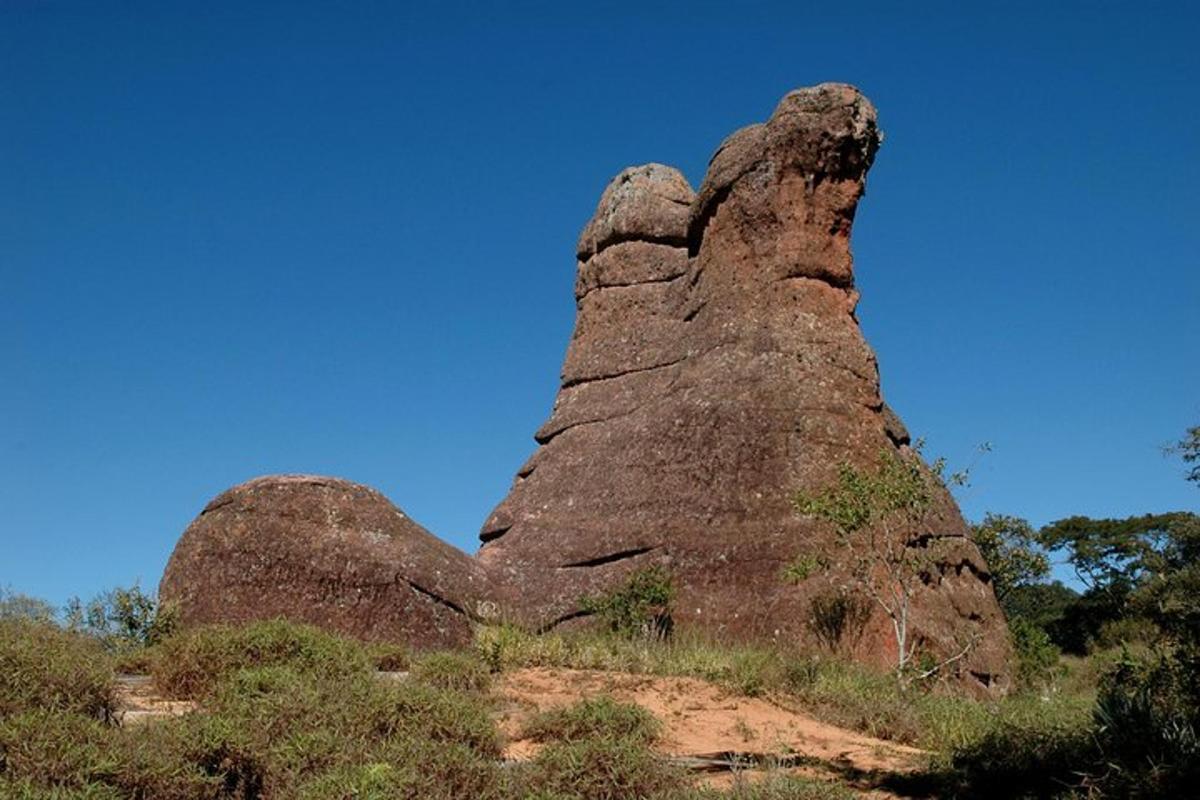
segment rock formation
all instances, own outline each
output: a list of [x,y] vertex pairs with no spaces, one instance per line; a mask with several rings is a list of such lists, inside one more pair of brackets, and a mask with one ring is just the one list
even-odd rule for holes
[[[460,636],[472,604],[489,597],[510,617],[543,631],[582,617],[580,598],[613,587],[634,569],[656,563],[670,570],[679,591],[674,624],[732,636],[807,638],[810,600],[826,584],[820,577],[789,585],[780,573],[797,555],[830,553],[835,543],[828,527],[798,515],[789,502],[797,490],[817,490],[834,481],[839,463],[869,467],[888,451],[914,458],[903,426],[881,398],[876,359],[859,330],[849,234],[866,175],[881,140],[873,106],[851,86],[826,84],[787,94],[767,121],[733,133],[718,149],[697,193],[677,170],[656,163],[623,171],[606,188],[577,245],[577,319],[551,417],[534,436],[539,446],[481,530],[483,545],[474,561],[442,544],[405,519],[375,538],[361,525],[319,529],[321,508],[383,508],[384,500],[363,487],[337,488],[346,501],[309,501],[306,533],[294,534],[282,513],[261,522],[270,535],[249,537],[252,520],[272,506],[239,501],[253,495],[253,482],[219,497],[186,533],[164,579],[163,595],[212,610],[192,617],[234,616],[209,598],[245,587],[238,600],[283,610],[314,605],[305,618],[372,634],[381,626],[441,642]],[[941,491],[923,527],[941,542],[939,559],[915,599],[913,634],[930,653],[950,654],[965,637],[978,643],[956,666],[988,688],[1004,684],[1009,653],[1005,629],[984,564],[950,495]],[[862,657],[887,662],[896,649],[885,618],[877,614],[859,645]],[[223,565],[207,578],[188,565]],[[371,600],[350,601],[361,585]]]
[[278,475],[251,480],[217,495],[188,527],[173,552],[159,588],[160,598],[177,606],[185,623],[246,621],[281,616],[366,639],[412,641],[431,647],[454,646],[470,641],[472,618],[488,609],[483,599],[490,593],[481,567],[472,558],[437,538],[404,515],[382,495],[371,488],[340,479],[305,475]]

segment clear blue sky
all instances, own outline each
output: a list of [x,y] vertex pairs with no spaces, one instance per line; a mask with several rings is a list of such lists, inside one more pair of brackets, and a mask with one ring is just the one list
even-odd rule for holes
[[854,230],[863,329],[880,356],[885,395],[933,452],[964,464],[978,441],[994,443],[962,503],[971,518],[993,509],[1044,522],[1071,514],[1117,515],[1200,506],[1200,494],[1158,449],[1200,421],[1200,61],[1195,4],[743,3],[486,5],[406,9],[402,3],[90,2],[0,0],[0,584],[58,601],[138,579],[153,588],[177,536],[214,493],[252,476],[284,470],[334,474],[376,486],[439,536],[473,551],[479,525],[533,448],[532,433],[548,414],[573,319],[574,241],[608,179],[626,165],[655,161],[677,165],[698,185],[709,155],[727,132],[765,117],[788,88],[830,80],[856,83],[876,102],[887,135]]

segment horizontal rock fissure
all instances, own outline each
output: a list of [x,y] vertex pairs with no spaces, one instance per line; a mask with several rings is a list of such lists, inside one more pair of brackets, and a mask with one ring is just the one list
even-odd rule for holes
[[683,248],[687,246],[687,240],[686,236],[662,235],[657,235],[642,233],[618,233],[596,243],[591,252],[584,261],[589,260],[607,248],[629,242],[641,242],[667,246],[675,248]]
[[536,629],[536,633],[540,635],[547,633],[559,625],[574,619],[582,618],[592,616],[593,612],[582,610],[576,610],[560,616],[543,624]]
[[403,579],[413,590],[435,602],[454,611],[459,614],[473,619],[474,617],[461,606],[416,583],[409,579]]
[[539,431],[534,438],[537,443],[544,446],[562,434],[569,430],[589,425],[615,420],[635,413],[643,407],[639,405],[626,411],[608,416],[585,419],[570,423],[543,433]]
[[579,561],[567,563],[559,566],[563,569],[596,567],[636,557],[660,549],[661,545],[634,548]]
[[682,363],[690,356],[686,355],[676,359],[658,364],[635,368],[615,373],[567,380],[563,382],[561,389],[566,389],[584,384],[619,378],[627,375],[634,374],[670,367]]
[[674,282],[685,276],[687,272],[680,272],[668,276],[649,278],[644,280],[615,283],[600,283],[588,289],[582,294],[578,296],[577,300],[581,301],[597,291],[613,289],[622,289],[667,284]]

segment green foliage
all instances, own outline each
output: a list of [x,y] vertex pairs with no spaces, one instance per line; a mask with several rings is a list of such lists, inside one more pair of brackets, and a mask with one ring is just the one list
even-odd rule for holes
[[728,792],[715,789],[697,789],[676,795],[679,800],[853,800],[861,795],[844,786],[829,781],[789,774],[773,774],[760,781],[735,781],[734,785]]
[[108,739],[108,727],[97,719],[76,713],[63,713],[59,711],[34,710],[7,716],[0,716],[0,762],[7,777],[48,787],[63,786],[79,789],[112,773],[116,765]]
[[410,666],[411,660],[409,650],[404,644],[397,642],[369,642],[364,645],[368,656],[376,669],[386,672],[404,671]]
[[632,572],[621,585],[600,596],[581,598],[580,610],[597,616],[612,632],[625,636],[643,636],[650,632],[661,634],[670,617],[670,607],[674,597],[674,588],[672,576],[663,567],[653,566]]
[[425,654],[412,661],[411,672],[413,678],[439,688],[478,693],[484,692],[490,687],[491,677],[489,667],[471,652],[444,651]]
[[329,634],[314,627],[281,620],[272,620],[240,625],[210,625],[188,629],[166,639],[156,648],[151,669],[156,684],[169,696],[180,698],[196,698],[207,694],[223,679],[242,669],[255,667],[286,666],[300,673],[334,678],[364,673],[372,668],[370,658],[362,645]]
[[1121,519],[1095,519],[1077,516],[1057,521],[1041,529],[1038,536],[1047,548],[1065,551],[1078,576],[1092,589],[1104,591],[1125,591],[1149,579],[1194,561],[1200,541],[1193,539],[1197,516],[1186,511],[1162,514],[1149,514]]
[[956,749],[943,772],[932,777],[935,796],[982,798],[991,799],[1073,797],[1086,790],[1087,775],[1080,771],[1093,763],[1097,751],[1085,725],[1026,720],[1018,721],[1004,720]]
[[[1062,649],[1064,642],[1071,638],[1071,632],[1062,629],[1063,621],[1068,612],[1080,599],[1079,593],[1058,581],[1046,583],[1032,583],[1015,586],[1006,595],[1001,605],[1010,622],[1021,619],[1047,632],[1053,642]],[[1070,652],[1082,652],[1073,647]]]
[[177,617],[173,609],[160,606],[154,596],[144,593],[137,584],[128,588],[118,587],[98,595],[85,604],[77,597],[70,599],[65,612],[67,627],[94,637],[112,651],[123,652],[154,645],[175,630]]
[[813,575],[824,571],[828,566],[823,559],[809,554],[802,554],[797,556],[782,569],[781,578],[788,583],[798,584],[803,582]]
[[14,620],[21,620],[45,623],[51,623],[55,621],[56,611],[52,605],[43,600],[23,594],[0,588],[0,622]]
[[[916,456],[905,457],[886,450],[881,453],[878,466],[871,471],[846,464],[839,466],[837,482],[819,492],[799,492],[792,498],[797,511],[828,523],[834,528],[843,561],[833,566],[843,568],[853,586],[861,590],[891,621],[897,647],[896,676],[905,684],[911,679],[916,643],[910,632],[913,594],[917,591],[923,575],[933,567],[938,537],[924,529],[926,516],[934,496],[936,480]],[[941,665],[935,664],[916,677],[925,677],[937,672]]]
[[1047,686],[1063,674],[1060,662],[1061,652],[1043,629],[1023,618],[1017,618],[1010,621],[1010,630],[1017,663],[1017,680],[1022,687],[1035,688]]
[[523,731],[524,737],[543,742],[561,741],[568,742],[593,737],[624,738],[649,743],[657,738],[660,726],[654,716],[636,704],[620,703],[606,696],[583,700],[571,706],[541,712],[528,721]]
[[641,740],[621,737],[593,736],[549,745],[539,752],[523,776],[527,796],[579,800],[627,800],[634,798],[665,798],[668,793],[682,790],[686,784],[686,776],[656,758]]
[[1200,487],[1200,426],[1196,426],[1189,429],[1183,438],[1172,446],[1168,448],[1168,452],[1179,454],[1185,464],[1190,465],[1185,474],[1185,479],[1195,483]]
[[94,640],[47,623],[24,620],[0,620],[0,716],[38,710],[75,712],[95,717],[109,716],[113,709],[114,676],[111,661],[104,651]]
[[1195,648],[1161,651],[1149,659],[1141,660],[1126,656],[1103,681],[1096,709],[1097,733],[1104,760],[1110,769],[1105,776],[1107,786],[1124,794],[1152,797],[1183,796],[1193,789],[1200,777],[1200,658]]
[[971,536],[987,563],[996,595],[1002,606],[1015,589],[1040,582],[1049,575],[1050,566],[1048,557],[1041,548],[1035,530],[1026,520],[1011,516],[987,513],[981,522],[972,526]]
[[839,466],[837,483],[823,491],[816,493],[797,493],[792,501],[799,512],[831,523],[842,537],[848,538],[872,526],[897,521],[903,522],[920,521],[931,500],[931,483],[916,458],[905,459],[886,451],[881,454],[879,467],[875,471],[861,470],[847,463]]

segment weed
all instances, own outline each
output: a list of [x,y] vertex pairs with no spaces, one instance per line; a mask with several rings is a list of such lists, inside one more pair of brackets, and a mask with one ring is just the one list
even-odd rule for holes
[[443,651],[424,654],[411,663],[411,674],[414,679],[439,688],[481,693],[486,691],[490,686],[491,676],[488,666],[470,652]]
[[36,710],[71,711],[94,717],[108,717],[114,709],[114,675],[110,659],[94,640],[59,628],[49,623],[16,619],[0,621],[0,716]]
[[606,696],[582,700],[571,706],[542,712],[533,717],[526,725],[523,732],[525,737],[544,742],[575,741],[590,737],[621,738],[650,743],[658,736],[660,725],[652,714],[636,704],[620,703]]
[[155,682],[164,693],[177,698],[198,698],[210,692],[224,678],[246,667],[287,666],[304,673],[332,677],[360,674],[372,670],[370,659],[362,646],[312,627],[280,620],[273,620],[243,625],[209,625],[186,630],[162,642],[154,653],[151,669]]

